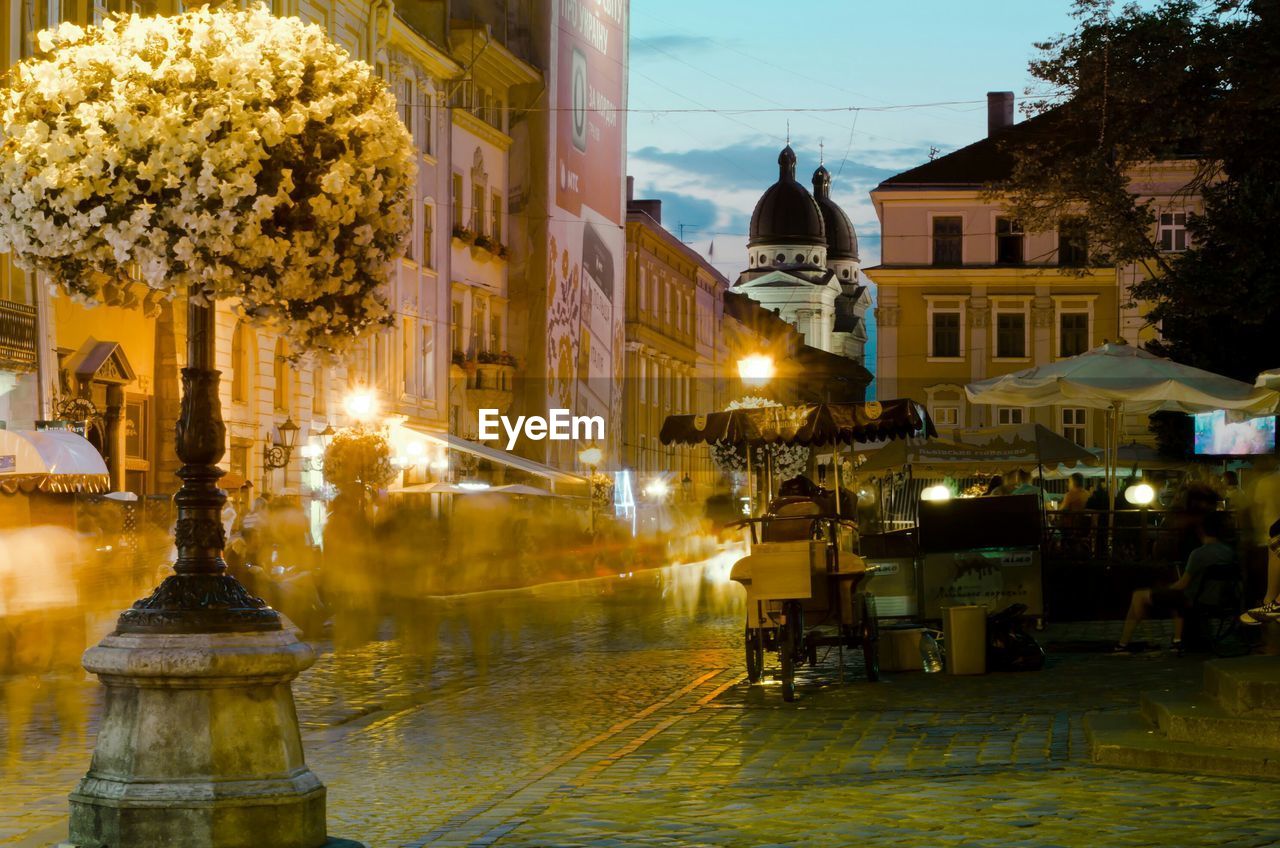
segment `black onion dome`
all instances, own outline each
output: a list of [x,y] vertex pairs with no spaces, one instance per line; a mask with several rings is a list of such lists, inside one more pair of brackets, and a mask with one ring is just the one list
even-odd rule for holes
[[813,175],[813,196],[823,215],[828,250],[827,254],[828,260],[858,260],[858,246],[856,233],[850,220],[844,211],[830,197],[831,174],[821,164]]
[[752,215],[748,245],[771,244],[826,245],[826,238],[822,212],[811,194],[795,179],[796,155],[788,144],[778,156],[779,180],[767,189],[758,202]]

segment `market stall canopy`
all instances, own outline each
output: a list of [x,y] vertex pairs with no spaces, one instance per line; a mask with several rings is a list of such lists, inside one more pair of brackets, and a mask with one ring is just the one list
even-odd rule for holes
[[0,490],[9,495],[19,490],[28,493],[34,491],[62,493],[102,493],[110,490],[109,473],[104,461],[93,445],[77,433],[59,430],[0,430]]
[[694,444],[723,442],[733,444],[779,443],[805,445],[847,444],[936,435],[934,425],[921,405],[908,398],[860,403],[810,404],[747,408],[697,415],[672,415],[665,418],[660,434],[662,444]]
[[1280,391],[1280,368],[1266,371],[1259,374],[1255,382],[1255,387]]
[[1093,453],[1038,423],[994,428],[944,430],[938,439],[895,442],[868,454],[869,460],[857,469],[859,474],[899,469],[909,465],[913,470],[953,475],[968,470],[1005,470],[1015,468],[1029,468],[1039,465],[1054,467],[1060,464],[1095,464],[1097,460]]
[[1259,415],[1275,412],[1280,395],[1275,391],[1181,364],[1126,344],[1107,343],[1080,355],[970,384],[965,389],[971,403],[1019,406],[1072,405],[1103,409],[1122,407],[1126,413],[1151,413],[1162,411],[1193,413],[1217,410],[1237,410]]

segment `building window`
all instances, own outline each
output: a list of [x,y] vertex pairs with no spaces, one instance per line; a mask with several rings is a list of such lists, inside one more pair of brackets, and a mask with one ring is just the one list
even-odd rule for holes
[[501,243],[502,237],[502,201],[499,193],[493,192],[491,196],[490,206],[491,218],[490,236],[495,243]]
[[962,261],[963,220],[961,216],[939,216],[932,219],[933,236],[932,241],[932,262],[936,265],[960,265]]
[[1180,252],[1186,250],[1188,243],[1188,238],[1186,226],[1187,216],[1186,212],[1166,212],[1160,214],[1158,236],[1159,249],[1164,252]]
[[419,385],[420,395],[425,398],[434,398],[435,392],[434,338],[431,324],[424,322],[420,325]]
[[400,101],[402,120],[411,137],[416,140],[416,136],[413,118],[414,85],[412,80],[405,79],[401,81]]
[[1075,356],[1086,352],[1089,347],[1089,315],[1085,313],[1064,313],[1059,315],[1059,356],[1063,358]]
[[1017,265],[1024,263],[1024,235],[1021,226],[1011,219],[999,216],[996,220],[996,263],[1004,265]]
[[490,315],[489,350],[496,353],[502,351],[502,327],[501,316],[495,313]]
[[402,318],[401,342],[402,366],[402,394],[407,395],[413,394],[416,388],[415,383],[415,362],[416,342],[414,338],[415,322],[410,318]]
[[433,144],[434,140],[434,93],[430,90],[423,90],[422,97],[424,107],[423,136],[423,150],[429,154],[434,152]]
[[454,172],[452,179],[453,226],[455,230],[464,228],[465,224],[463,193],[463,177],[461,173]]
[[289,362],[290,348],[286,339],[282,337],[277,339],[274,354],[273,366],[274,374],[274,385],[273,404],[276,411],[289,412],[289,406],[293,391],[293,370]]
[[231,400],[235,403],[245,403],[249,400],[253,383],[252,378],[254,366],[254,333],[242,322],[238,322],[233,330],[231,346]]
[[434,230],[434,207],[428,202],[423,209],[423,266],[427,268],[434,268],[434,252],[433,248]]
[[471,352],[477,352],[483,350],[484,336],[484,312],[482,303],[478,301],[473,304],[473,310],[471,320],[470,336],[471,344]]
[[959,408],[955,406],[938,406],[933,409],[931,413],[935,425],[948,426],[958,426],[959,420]]
[[1020,425],[1025,423],[1025,409],[1017,407],[997,407],[997,423],[1000,425]]
[[1058,265],[1064,267],[1085,267],[1088,263],[1088,231],[1084,219],[1079,217],[1066,218],[1060,223],[1058,231]]
[[1061,412],[1062,432],[1063,436],[1081,447],[1085,446],[1086,436],[1086,408],[1063,408]]
[[484,234],[485,222],[485,187],[473,181],[472,200],[472,229],[479,235]]
[[1021,359],[1026,357],[1026,315],[1021,312],[1016,313],[996,313],[996,358],[1003,359]]
[[229,459],[229,470],[232,474],[239,475],[243,480],[248,480],[249,470],[249,455],[250,445],[240,440],[235,440],[230,444]]
[[463,304],[459,301],[452,301],[451,314],[451,342],[454,354],[465,352],[464,333]]
[[961,358],[961,315],[959,311],[953,312],[932,312],[931,345],[930,356],[936,358]]
[[11,256],[2,256],[0,260],[0,299],[26,305],[34,305],[34,297],[28,284],[28,275],[12,261]]
[[315,415],[327,413],[327,374],[324,367],[318,365],[313,368],[312,376],[313,384],[312,410]]

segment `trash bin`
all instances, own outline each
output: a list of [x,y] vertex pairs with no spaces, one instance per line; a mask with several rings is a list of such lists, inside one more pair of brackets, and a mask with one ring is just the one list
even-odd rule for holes
[[882,671],[917,671],[921,669],[920,639],[924,629],[917,626],[905,627],[881,627],[879,634],[878,654],[879,666]]
[[966,605],[943,608],[946,667],[947,672],[954,675],[986,674],[986,630],[987,610],[985,606]]

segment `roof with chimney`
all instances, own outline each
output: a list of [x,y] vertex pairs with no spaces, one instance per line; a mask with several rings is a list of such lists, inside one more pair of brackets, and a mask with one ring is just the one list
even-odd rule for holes
[[1056,109],[1014,124],[1012,92],[989,92],[988,96],[988,133],[986,137],[965,147],[883,180],[877,189],[979,188],[1011,177],[1014,164],[1013,147],[1051,132],[1058,121]]

